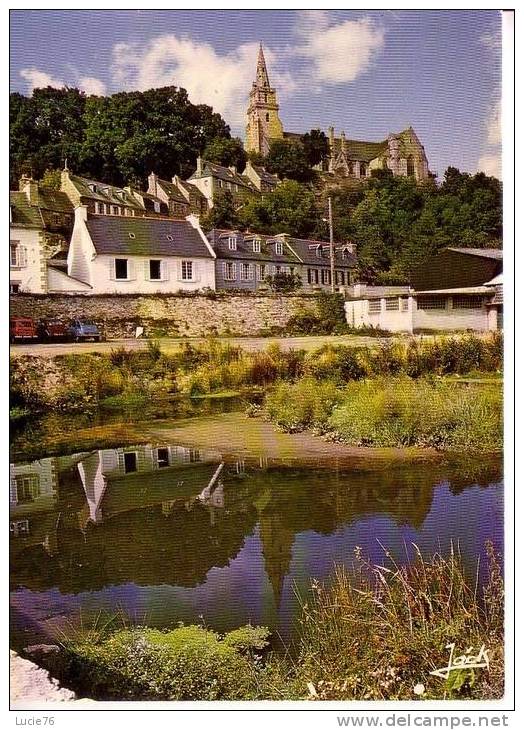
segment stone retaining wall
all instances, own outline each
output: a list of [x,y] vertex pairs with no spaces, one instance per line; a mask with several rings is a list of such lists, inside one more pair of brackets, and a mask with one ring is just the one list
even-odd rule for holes
[[250,336],[270,333],[271,328],[284,327],[291,316],[302,309],[316,310],[314,295],[293,295],[289,296],[263,295],[254,296],[229,294],[213,298],[202,295],[188,296],[120,296],[28,295],[18,294],[10,298],[11,316],[28,316],[37,320],[44,317],[55,317],[66,321],[78,317],[90,318],[99,325],[107,338],[122,338],[134,336],[136,326],[143,326],[145,337],[227,335]]

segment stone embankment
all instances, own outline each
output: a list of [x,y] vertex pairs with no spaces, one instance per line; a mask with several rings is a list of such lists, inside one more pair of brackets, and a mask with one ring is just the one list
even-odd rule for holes
[[62,702],[77,700],[75,693],[61,686],[57,680],[51,676],[49,672],[30,661],[21,657],[15,652],[10,650],[10,701],[19,707],[22,703],[49,702]]
[[233,335],[245,336],[269,333],[276,328],[284,328],[292,315],[305,310],[316,310],[314,295],[253,295],[213,294],[208,295],[180,296],[151,295],[145,296],[110,296],[38,295],[20,294],[10,297],[10,316],[32,317],[36,320],[48,317],[57,318],[67,321],[79,317],[95,320],[107,338],[124,338],[134,336],[137,327],[144,327],[144,337],[194,337],[214,335]]

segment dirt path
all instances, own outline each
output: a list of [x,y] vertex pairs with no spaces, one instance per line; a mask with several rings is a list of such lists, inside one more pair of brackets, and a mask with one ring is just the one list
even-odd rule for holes
[[[219,338],[221,342],[240,347],[249,351],[256,351],[263,350],[271,344],[276,343],[284,350],[296,349],[313,350],[327,343],[351,345],[356,347],[373,346],[379,345],[385,339],[373,337],[349,335],[339,336],[310,336],[277,338],[279,337],[231,338]],[[47,357],[75,353],[109,352],[121,347],[131,350],[147,350],[147,340],[125,339],[101,342],[62,343],[44,344],[19,344],[11,346],[10,351],[12,355],[35,355]],[[185,343],[196,345],[206,342],[205,338],[185,338],[169,339],[165,338],[158,341],[163,352],[170,353],[177,351]]]

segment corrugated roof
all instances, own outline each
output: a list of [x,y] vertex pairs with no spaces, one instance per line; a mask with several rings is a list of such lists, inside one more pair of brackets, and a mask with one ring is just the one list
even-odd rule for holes
[[87,227],[97,253],[102,254],[120,254],[154,256],[184,256],[213,258],[209,249],[197,230],[186,220],[140,217],[142,218],[131,218],[107,216],[88,216]]
[[447,247],[452,251],[490,259],[503,260],[503,252],[501,249],[487,248],[469,248]]

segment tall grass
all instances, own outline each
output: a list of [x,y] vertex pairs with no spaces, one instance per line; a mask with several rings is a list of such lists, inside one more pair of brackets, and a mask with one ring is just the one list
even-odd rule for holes
[[404,378],[380,378],[367,381],[350,383],[344,388],[337,388],[335,383],[328,381],[320,383],[311,378],[305,378],[293,384],[279,384],[267,395],[265,407],[268,418],[287,431],[298,431],[313,427],[321,428],[333,438],[357,446],[399,447],[418,446],[460,450],[467,449],[490,452],[501,450],[503,441],[502,392],[498,385],[466,385],[444,381],[413,380]]
[[[503,612],[504,592],[499,565],[492,546],[488,543],[489,578],[486,586],[480,595],[475,581],[468,579],[464,571],[460,554],[453,545],[447,558],[438,553],[425,560],[416,547],[416,556],[409,566],[399,566],[386,550],[386,566],[373,565],[363,559],[360,549],[356,548],[354,568],[350,571],[338,567],[330,585],[314,584],[311,597],[303,601],[300,646],[295,670],[315,698],[371,700],[416,699],[415,686],[424,698],[497,698],[503,695]],[[457,654],[464,654],[470,646],[477,652],[483,644],[488,651],[490,669],[459,670],[451,674],[448,681],[429,673],[447,665],[449,651],[445,645],[456,642]]]

